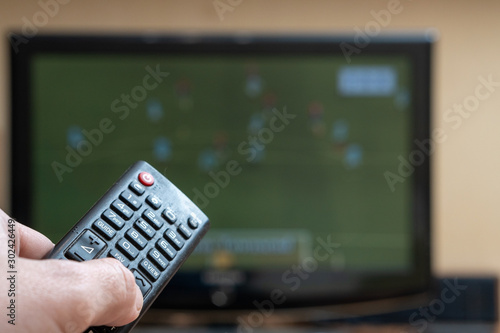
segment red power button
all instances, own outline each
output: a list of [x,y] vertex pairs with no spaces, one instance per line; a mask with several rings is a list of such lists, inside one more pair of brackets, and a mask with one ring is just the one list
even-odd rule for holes
[[150,173],[146,172],[141,172],[138,177],[139,180],[142,184],[146,186],[150,186],[154,184],[154,179],[152,175]]

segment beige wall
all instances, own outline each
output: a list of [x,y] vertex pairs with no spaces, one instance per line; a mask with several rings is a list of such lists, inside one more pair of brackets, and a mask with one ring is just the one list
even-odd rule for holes
[[[495,81],[500,81],[500,1],[436,0],[401,0],[403,11],[393,16],[385,31],[406,30],[418,30],[428,27],[436,27],[441,34],[435,50],[434,111],[435,126],[447,132],[447,139],[438,146],[434,158],[434,228],[433,250],[435,271],[439,274],[472,273],[500,273],[500,204],[500,86],[488,98],[480,103],[478,109],[455,129],[442,120],[444,113],[456,103],[461,103],[469,96],[474,94],[480,76],[492,75]],[[211,0],[184,1],[150,0],[139,1],[121,0],[73,0],[59,7],[59,11],[42,30],[61,32],[113,32],[117,31],[136,32],[152,31],[163,32],[183,31],[196,32],[225,31],[290,32],[352,32],[355,26],[364,27],[372,18],[369,11],[386,9],[388,1],[350,1],[346,0],[326,1],[244,0],[230,12],[226,12],[222,22],[219,18]],[[7,207],[9,202],[7,195],[8,133],[8,46],[5,38],[0,48],[0,207]],[[21,28],[24,16],[32,22],[34,14],[42,9],[37,1],[19,0],[0,0],[0,29],[3,35],[10,28]],[[236,3],[240,0],[222,0]]]

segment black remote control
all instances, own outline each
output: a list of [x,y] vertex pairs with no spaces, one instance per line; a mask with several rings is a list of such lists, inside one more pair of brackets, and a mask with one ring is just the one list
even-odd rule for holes
[[209,221],[206,215],[184,194],[159,172],[146,162],[140,160],[130,167],[123,175],[62,239],[45,258],[83,261],[106,257],[114,257],[133,272],[144,298],[144,305],[138,318],[130,324],[119,327],[90,327],[85,333],[117,332],[121,333],[128,332],[133,328],[194,249],[209,228]]

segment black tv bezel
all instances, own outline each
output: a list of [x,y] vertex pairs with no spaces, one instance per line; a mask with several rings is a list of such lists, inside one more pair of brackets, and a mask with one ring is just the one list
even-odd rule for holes
[[[31,155],[30,139],[31,129],[31,108],[30,63],[34,56],[45,53],[93,54],[151,54],[196,52],[218,54],[274,54],[283,56],[289,54],[341,54],[340,43],[347,43],[358,48],[360,53],[381,54],[388,53],[393,54],[406,53],[412,60],[412,68],[415,75],[413,95],[415,105],[413,137],[422,141],[430,138],[431,118],[431,58],[432,40],[425,36],[385,36],[370,39],[368,43],[360,44],[360,40],[352,36],[320,36],[316,35],[288,36],[255,36],[245,35],[223,36],[167,36],[126,34],[128,35],[38,35],[31,38],[17,50],[11,47],[11,141],[11,214],[20,221],[30,226],[30,208],[33,200],[30,195]],[[414,295],[427,293],[431,288],[431,236],[430,229],[431,207],[431,183],[430,156],[426,156],[425,162],[416,168],[411,180],[414,184],[413,190],[414,200],[413,213],[415,273],[407,287],[391,290],[369,292],[365,290],[343,297],[333,299],[329,297],[309,299],[304,297],[286,302],[282,307],[288,308],[330,305]],[[177,285],[174,278],[169,289],[169,300],[160,296],[155,305],[161,307],[177,307],[193,309],[209,309],[216,308],[207,299],[201,300],[195,294],[207,290],[199,285],[193,294],[183,292],[182,285]],[[252,309],[254,300],[269,298],[269,292],[259,295],[247,293],[243,290],[238,292],[238,298],[230,307],[240,309]],[[409,152],[420,148],[412,141]],[[183,281],[188,281],[192,277],[187,276]],[[15,36],[10,34],[11,43]],[[353,52],[352,57],[358,56]]]

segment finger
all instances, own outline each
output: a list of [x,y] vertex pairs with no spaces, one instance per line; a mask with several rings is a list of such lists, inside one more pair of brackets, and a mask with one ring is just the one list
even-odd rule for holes
[[130,270],[129,270],[122,264],[115,259],[107,258],[97,261],[93,260],[86,263],[91,266],[96,275],[100,274],[104,271],[107,275],[102,275],[99,288],[101,293],[97,296],[101,299],[94,302],[94,307],[96,315],[91,325],[110,325],[121,326],[129,323],[138,317],[143,305],[143,297],[139,288],[135,282],[135,278]]
[[[29,331],[73,332],[82,331],[91,326],[122,326],[134,320],[139,315],[143,302],[142,294],[136,285],[134,276],[131,272],[115,259],[105,258],[81,263],[63,260],[35,260],[21,259],[23,264],[19,271],[20,275],[19,282],[23,284],[18,289],[23,291],[24,304],[30,309],[23,309],[23,313],[28,314],[26,319],[19,318],[19,323],[24,322],[35,326],[25,328]],[[35,325],[32,319],[34,313],[45,326]]]
[[51,240],[44,235],[35,230],[32,229],[19,223],[16,223],[16,227],[18,231],[18,240],[20,244],[20,251],[19,256],[34,259],[39,259],[44,257],[47,253],[53,249],[54,245]]
[[[19,256],[29,258],[36,259],[40,259],[52,249],[54,245],[47,237],[40,233],[18,222],[15,223],[16,237],[16,241],[18,246],[19,252]],[[0,216],[2,220],[6,223],[10,218],[6,213],[0,210]]]

